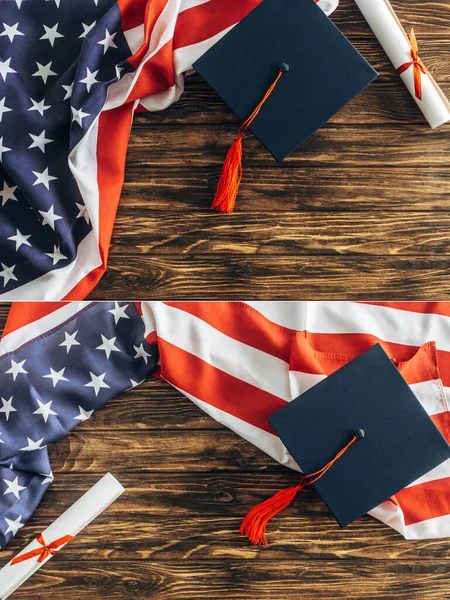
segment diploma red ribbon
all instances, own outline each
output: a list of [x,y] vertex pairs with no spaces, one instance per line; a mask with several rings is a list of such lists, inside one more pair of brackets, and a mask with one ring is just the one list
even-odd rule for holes
[[415,94],[418,99],[422,101],[422,86],[421,73],[426,74],[427,72],[424,64],[419,56],[419,52],[418,43],[413,28],[409,34],[409,38],[411,43],[411,52],[410,52],[412,60],[400,66],[397,70],[399,75],[408,70],[412,65],[414,69],[414,76]]
[[16,557],[11,561],[11,565],[13,565],[30,559],[34,557],[39,556],[38,562],[42,563],[49,555],[54,555],[57,553],[57,549],[71,540],[74,539],[74,536],[68,535],[62,537],[58,539],[47,545],[41,533],[36,538],[37,541],[42,547],[23,554]]

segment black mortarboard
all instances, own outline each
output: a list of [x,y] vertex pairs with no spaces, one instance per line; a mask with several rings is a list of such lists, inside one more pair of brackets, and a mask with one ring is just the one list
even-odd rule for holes
[[321,476],[305,478],[308,485],[313,484],[340,525],[344,527],[374,508],[446,460],[450,458],[450,447],[379,343],[278,411],[268,419],[304,473]]
[[[263,0],[258,6],[195,63],[194,67],[228,105],[241,121],[248,119],[274,81],[282,65],[288,66],[249,128],[278,162],[283,160],[357,94],[376,78],[377,73],[316,4],[313,0]],[[232,147],[235,161],[234,184],[238,187],[242,170],[238,168],[241,148],[239,139],[239,148]]]

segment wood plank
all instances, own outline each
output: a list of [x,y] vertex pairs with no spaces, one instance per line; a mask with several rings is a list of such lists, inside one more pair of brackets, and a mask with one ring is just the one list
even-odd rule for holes
[[165,430],[151,432],[138,430],[121,430],[119,435],[114,429],[107,430],[96,430],[95,417],[79,426],[66,437],[56,444],[49,446],[49,450],[54,472],[66,471],[75,472],[79,471],[100,473],[106,470],[112,470],[119,473],[142,472],[194,472],[247,470],[252,472],[261,470],[279,472],[285,469],[254,446],[227,429],[210,431],[206,430],[197,430],[193,436],[189,431]]
[[316,257],[279,257],[275,260],[269,257],[242,257],[214,255],[207,257],[173,256],[158,257],[146,256],[144,261],[140,257],[116,255],[105,276],[91,294],[91,298],[140,299],[221,300],[225,297],[230,300],[254,298],[261,300],[364,300],[429,300],[438,294],[441,301],[450,298],[450,262],[447,258],[434,255],[427,257],[369,257],[350,256]]
[[[446,560],[450,547],[449,540],[429,540],[407,541],[398,533],[371,517],[363,517],[344,530],[340,529],[314,490],[304,490],[291,506],[270,523],[268,530],[269,547],[254,547],[239,532],[239,525],[249,508],[299,479],[293,471],[280,474],[232,474],[192,473],[188,474],[138,473],[116,473],[127,492],[81,534],[75,544],[71,544],[64,549],[64,560],[91,560],[114,561],[130,560],[142,562],[191,559],[200,560],[217,560],[227,558],[264,561],[281,560],[344,560],[399,561]],[[28,524],[2,552],[3,561],[9,560],[13,556],[98,480],[99,475],[86,472],[82,474],[59,473],[40,506]]]
[[447,561],[427,561],[411,564],[407,561],[377,563],[376,570],[371,562],[355,563],[350,570],[346,561],[290,561],[262,562],[223,561],[207,562],[187,561],[137,564],[130,561],[108,565],[92,560],[81,569],[78,561],[67,562],[59,555],[45,566],[15,594],[14,600],[40,600],[50,597],[54,600],[65,600],[71,598],[95,600],[105,598],[113,599],[134,598],[158,600],[219,600],[226,598],[237,600],[265,599],[276,600],[294,599],[315,600],[345,599],[350,600],[372,599],[385,600],[442,600],[448,597],[450,578]]
[[[249,166],[245,172],[237,203],[236,218],[242,219],[243,213],[252,212],[277,218],[274,212],[293,211],[300,213],[313,210],[334,211],[358,211],[362,210],[379,213],[386,211],[448,211],[450,207],[450,173],[448,167],[420,169],[412,175],[410,168],[404,167],[366,169],[362,163],[343,169],[336,167],[315,167],[288,169],[279,169],[275,164],[264,167]],[[146,216],[151,216],[154,211],[178,211],[179,223],[184,221],[180,217],[180,212],[209,211],[220,174],[220,167],[152,167],[148,169],[133,168],[128,170],[118,214],[118,223],[127,222],[130,230],[138,209]],[[114,233],[114,240],[122,241],[117,228]],[[218,227],[227,224],[218,220]],[[153,235],[150,229],[146,235]]]
[[[361,164],[366,168],[381,167],[389,169],[395,167],[410,168],[412,178],[416,170],[425,168],[446,167],[450,159],[450,135],[447,127],[435,130],[415,125],[396,127],[391,125],[371,127],[358,127],[349,123],[345,125],[329,124],[318,131],[303,144],[301,148],[277,166],[270,155],[254,136],[246,138],[243,164],[245,173],[249,166],[265,166],[269,164],[274,166],[274,173],[284,169],[303,167],[352,167],[356,164]],[[152,127],[152,132],[135,130],[130,140],[127,169],[138,168],[144,173],[151,166],[222,166],[227,150],[236,137],[236,125],[222,124],[218,136],[217,127],[200,125],[193,128],[177,124]]]
[[117,431],[136,429],[147,431],[171,429],[179,429],[185,431],[203,429],[208,430],[225,428],[207,415],[199,408],[179,392],[165,382],[154,379],[150,379],[143,384],[109,401],[104,408],[96,413],[95,420],[95,431],[106,430],[113,428]]
[[3,333],[4,328],[11,304],[9,303],[1,303],[0,301],[0,340]]
[[137,254],[152,256],[174,254],[197,256],[216,254],[225,254],[251,256],[320,255],[366,254],[372,256],[405,256],[437,253],[442,256],[450,254],[450,214],[437,212],[381,212],[357,211],[349,213],[324,212],[296,213],[279,211],[275,214],[246,213],[244,218],[225,218],[210,211],[205,214],[187,213],[181,221],[179,212],[150,212],[145,208],[136,208],[133,212],[133,225],[131,229],[128,215],[118,215],[115,232],[121,242],[113,246],[111,254],[126,254],[131,246]]

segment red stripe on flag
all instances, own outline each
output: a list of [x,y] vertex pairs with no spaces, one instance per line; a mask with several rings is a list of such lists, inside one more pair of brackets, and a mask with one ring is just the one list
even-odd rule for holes
[[208,39],[218,34],[239,22],[257,6],[261,3],[262,0],[210,0],[209,2],[196,6],[184,11],[179,15],[174,36],[174,48],[179,48],[195,44]]
[[199,318],[222,333],[239,342],[252,347],[289,363],[291,350],[293,331],[288,329],[273,323],[267,319],[256,310],[249,306],[239,302],[219,302],[209,303],[187,302],[166,302],[165,304]]
[[14,302],[11,306],[3,333],[3,337],[14,331],[46,316],[64,306],[67,302]]
[[[87,275],[65,296],[64,300],[78,300],[87,296],[97,284],[103,275],[106,269],[111,237],[124,179],[126,155],[133,115],[133,105],[126,104],[113,110],[102,112],[99,118],[97,148],[97,177],[99,193],[99,248],[102,264]],[[111,144],[111,134],[114,130],[114,144]]]
[[158,337],[158,344],[161,366],[161,375],[166,381],[190,395],[247,423],[270,433],[276,434],[267,421],[268,417],[276,411],[286,405],[285,401],[280,398],[251,385],[216,368],[199,358]]
[[144,22],[147,5],[150,3],[149,0],[118,0],[118,6],[121,12],[122,20],[122,30],[127,31],[143,24]]
[[290,366],[291,370],[315,374],[331,374],[344,363],[349,361],[378,343],[382,346],[388,355],[397,363],[410,363],[408,364],[400,364],[400,369],[410,385],[411,384],[439,378],[439,374],[450,383],[450,372],[445,372],[439,360],[443,353],[448,361],[448,352],[437,352],[434,358],[434,343],[430,342],[421,347],[404,345],[384,341],[370,334],[325,334],[306,332],[299,332],[295,337]]
[[148,50],[149,44],[154,28],[155,24],[163,11],[169,0],[150,0],[147,4],[143,21],[140,23],[144,25],[144,42],[141,47],[133,56],[128,59],[128,62],[136,69],[140,64]]
[[444,478],[407,488],[406,488],[395,495],[396,498],[403,512],[405,524],[410,525],[431,519],[436,518],[450,514],[450,478]]
[[411,312],[423,314],[434,314],[444,316],[450,316],[450,302],[361,302],[361,304],[366,304],[376,306],[378,306]]
[[[138,79],[126,102],[137,100],[161,91],[165,91],[174,86],[175,82],[173,59],[173,51],[177,49],[201,42],[210,38],[225,30],[238,22],[259,4],[261,0],[242,0],[238,3],[234,0],[212,0],[208,2],[181,12],[177,17],[173,39],[168,41],[152,58],[146,61],[139,75]],[[153,27],[161,7],[158,5],[153,12],[147,15],[148,22],[145,29],[145,42],[138,52],[128,61],[134,68],[138,67],[147,51]]]

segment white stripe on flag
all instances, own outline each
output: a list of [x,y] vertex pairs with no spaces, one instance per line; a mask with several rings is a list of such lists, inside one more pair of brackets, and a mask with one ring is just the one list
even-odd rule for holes
[[49,314],[33,322],[11,332],[3,337],[0,344],[0,356],[7,353],[14,351],[26,343],[44,334],[63,323],[88,306],[91,303],[84,301],[80,302],[73,302],[63,305]]
[[272,394],[286,401],[290,401],[290,395],[288,371],[288,364],[282,360],[230,338],[199,318],[179,309],[171,307],[159,302],[154,308],[158,337],[186,351],[203,360],[212,366],[256,387]]

